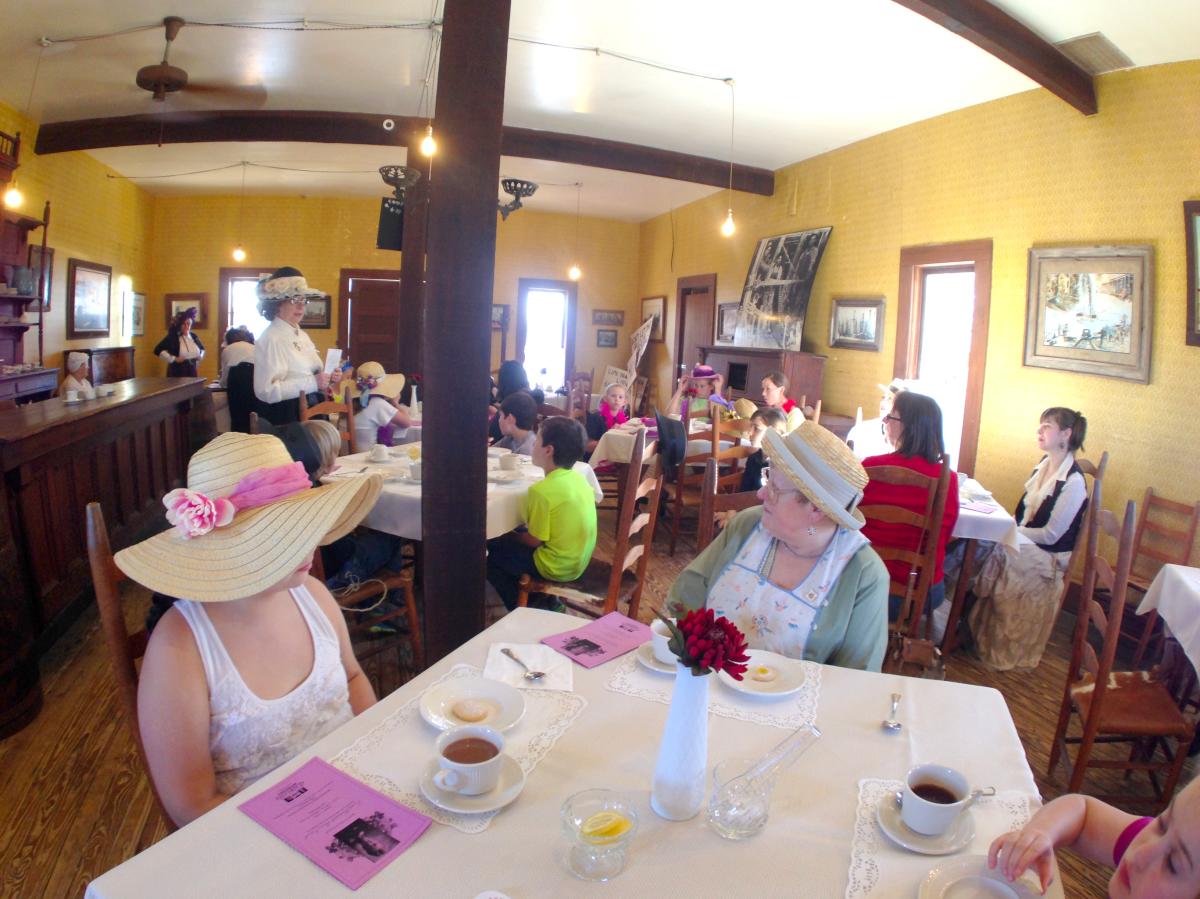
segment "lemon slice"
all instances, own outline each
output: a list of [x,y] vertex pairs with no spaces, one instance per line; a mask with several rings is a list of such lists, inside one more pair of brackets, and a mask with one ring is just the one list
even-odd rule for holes
[[614,841],[627,832],[633,824],[626,816],[610,811],[601,811],[593,814],[584,821],[580,828],[580,834],[591,842],[602,843]]

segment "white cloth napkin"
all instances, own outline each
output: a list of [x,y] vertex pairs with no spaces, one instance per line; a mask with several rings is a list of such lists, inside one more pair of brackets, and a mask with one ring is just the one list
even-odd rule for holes
[[[573,662],[547,645],[537,644],[495,643],[490,646],[483,674],[485,678],[523,689],[543,689],[567,691],[573,691]],[[524,669],[516,662],[501,653],[502,648],[508,648],[522,661],[533,670],[545,672],[545,676],[534,682],[524,679]]]

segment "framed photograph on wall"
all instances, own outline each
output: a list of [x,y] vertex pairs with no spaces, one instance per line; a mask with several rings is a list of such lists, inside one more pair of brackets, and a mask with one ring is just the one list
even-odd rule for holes
[[169,327],[175,316],[191,307],[196,307],[197,313],[192,328],[203,329],[208,328],[207,317],[208,294],[200,292],[192,293],[168,293],[164,297],[167,325]]
[[597,329],[597,339],[596,343],[597,347],[610,348],[615,348],[618,344],[618,332],[614,329]]
[[1079,373],[1094,374],[1148,383],[1150,374],[1154,259],[1151,245],[1034,248],[1029,251],[1025,365]]
[[1184,201],[1185,239],[1187,270],[1187,330],[1186,341],[1188,345],[1200,346],[1200,201]]
[[716,343],[732,343],[734,339],[736,330],[739,302],[718,304],[716,322]]
[[882,347],[882,342],[885,299],[880,298],[834,298],[831,312],[829,341],[831,347],[865,350],[879,352]]
[[650,334],[650,342],[664,342],[665,310],[666,297],[664,295],[641,298],[641,323],[653,317],[655,322]]
[[592,310],[592,325],[600,325],[624,327],[624,311],[620,310]]
[[491,307],[491,323],[501,329],[506,328],[508,322],[509,310],[510,306],[502,304],[493,304]]
[[67,339],[108,336],[110,331],[110,294],[112,274],[112,267],[73,258],[68,259],[66,331]]
[[[32,303],[26,308],[29,312],[50,311],[51,305],[51,295],[54,249],[48,246],[45,250],[46,265],[45,280],[43,285],[40,303]],[[31,244],[28,249],[28,265],[33,271],[35,281],[40,278],[42,254],[42,249],[40,245]]]
[[309,300],[305,308],[305,313],[299,324],[300,329],[327,329],[331,328],[330,297],[327,295],[322,297]]
[[129,292],[129,329],[127,333],[131,336],[145,336],[145,318],[146,294],[137,292]]

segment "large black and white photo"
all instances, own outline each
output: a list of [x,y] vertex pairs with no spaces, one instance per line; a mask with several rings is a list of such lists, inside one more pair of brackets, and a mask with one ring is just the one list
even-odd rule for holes
[[735,339],[736,345],[800,351],[805,319],[813,281],[832,228],[826,227],[760,239],[750,264],[742,294]]

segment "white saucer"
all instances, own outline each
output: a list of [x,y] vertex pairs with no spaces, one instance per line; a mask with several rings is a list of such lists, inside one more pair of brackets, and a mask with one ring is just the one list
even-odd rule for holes
[[877,820],[884,834],[900,847],[919,854],[930,855],[945,855],[953,853],[970,844],[975,835],[975,826],[970,808],[959,815],[954,824],[946,833],[937,836],[923,835],[912,830],[902,822],[901,808],[897,805],[894,792],[888,791],[877,808]]
[[[988,869],[986,855],[969,855],[951,859],[931,869],[920,885],[918,899],[1036,899],[1040,894],[1033,891],[1021,880],[1009,883],[998,869]],[[1055,885],[1061,882],[1057,877],[1047,890],[1047,896],[1061,895],[1061,886],[1056,894]]]
[[[750,658],[749,667],[742,680],[737,681],[724,671],[718,673],[719,680],[727,687],[740,693],[757,697],[774,698],[789,696],[800,690],[805,682],[804,672],[799,661],[778,654],[763,650],[749,650],[747,654]],[[765,666],[774,669],[777,673],[776,679],[769,682],[754,681],[751,675],[756,666]]]
[[441,789],[433,782],[433,777],[440,767],[437,759],[431,760],[421,777],[419,784],[422,795],[434,805],[447,811],[464,814],[485,813],[505,807],[518,797],[525,785],[526,777],[519,763],[507,755],[502,754],[502,764],[496,787],[487,793],[469,796]]
[[653,652],[653,641],[648,641],[640,645],[635,653],[638,662],[644,667],[657,673],[674,675],[676,671],[676,665],[661,662]]
[[65,398],[62,400],[63,404],[72,405],[79,404],[85,401],[82,399],[69,400]]
[[[419,709],[423,719],[439,730],[468,725],[484,725],[502,731],[509,729],[520,721],[525,711],[525,700],[520,690],[500,682],[479,677],[464,677],[447,681],[429,688],[420,698]],[[486,717],[477,721],[467,721],[459,718],[452,711],[454,704],[465,699],[473,699],[484,703],[490,707]]]

